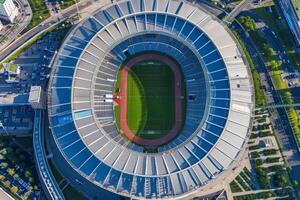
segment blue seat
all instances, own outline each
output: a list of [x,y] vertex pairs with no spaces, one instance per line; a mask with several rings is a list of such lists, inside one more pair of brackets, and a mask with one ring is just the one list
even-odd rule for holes
[[229,89],[229,82],[227,78],[224,78],[227,80],[217,81],[212,81],[211,84],[211,88],[214,89]]
[[133,179],[133,176],[129,174],[125,173],[123,173],[121,177],[122,189],[117,190],[120,191],[124,191],[128,193],[130,193]]
[[147,23],[150,24],[155,25],[155,14],[148,14],[146,15],[147,21]]
[[207,154],[200,148],[193,143],[191,141],[190,143],[192,147],[192,148],[189,149],[199,158],[201,158]]
[[186,22],[184,27],[183,28],[181,32],[181,36],[184,38],[187,38],[188,35],[191,34],[192,29],[193,31],[194,25],[190,24],[192,23]]
[[103,184],[111,168],[112,167],[110,167],[104,163],[102,162],[97,168],[95,171],[95,181],[100,182],[98,183]]
[[53,86],[56,87],[71,87],[72,85],[72,78],[70,77],[71,78],[63,77],[57,77],[57,78],[53,80]]
[[57,89],[52,89],[52,104],[55,105],[60,104],[67,103],[71,102],[71,88],[65,88],[61,89],[55,88]]
[[206,44],[209,40],[205,34],[202,34],[201,36],[197,38],[195,43],[194,44],[194,45],[197,50]]
[[215,51],[205,56],[203,59],[206,64],[209,63],[213,62],[214,61],[215,61],[220,58],[220,56],[218,52],[219,51]]
[[228,113],[228,110],[223,108],[224,109],[220,108],[210,107],[210,113],[212,113],[216,115],[222,116],[223,117],[227,117]]
[[[195,143],[199,146],[206,151],[209,151],[211,149],[212,145],[206,141],[201,138],[197,138],[199,137],[195,138]],[[201,135],[201,133],[198,133],[198,135]],[[204,132],[204,131],[205,130],[201,131]],[[204,137],[203,137],[203,138],[207,139]]]
[[213,123],[223,127],[225,126],[226,120],[223,118],[222,118],[215,116],[209,115],[207,120]]
[[[74,69],[74,68],[58,67],[55,73],[56,76],[71,77],[73,77]],[[75,64],[77,60],[70,58],[65,58],[64,61],[70,63],[70,61],[74,61]]]
[[85,41],[90,41],[92,37],[97,33],[93,31],[86,28],[82,26],[80,27],[75,31],[74,35],[80,39],[84,40]]
[[62,115],[58,115],[54,117],[53,117],[52,121],[52,125],[55,126],[62,126],[71,122],[73,122],[72,114],[70,113]]
[[74,48],[75,47],[68,46],[64,46],[63,51],[62,49],[62,54],[65,55],[78,58],[81,54],[82,50]]
[[173,25],[175,21],[175,17],[168,15],[166,20],[165,27],[167,30],[171,31],[173,27]]
[[203,34],[203,32],[197,28],[194,28],[196,29],[192,29],[194,30],[192,31],[187,39],[188,41],[193,42],[202,34]]
[[74,158],[74,155],[72,160],[71,160],[74,165],[78,168],[85,162],[86,162],[91,155],[92,155],[89,149],[85,147],[85,149],[81,151],[81,150],[75,153],[81,152],[78,155],[74,154],[76,155]]
[[224,90],[214,91],[215,92],[211,91],[211,94],[214,94],[212,96],[216,98],[230,98],[230,93],[229,88],[228,90]]
[[225,108],[229,108],[229,100],[225,100],[215,99],[211,99],[211,105],[213,105],[219,107]]
[[103,26],[97,22],[94,18],[90,18],[82,24],[84,25],[84,26],[90,29],[96,31],[94,32],[98,32]]
[[177,18],[173,29],[173,32],[175,32],[179,33],[183,27],[185,22],[185,21],[179,18]]
[[[60,126],[54,127],[55,134],[57,138],[59,138],[68,134],[70,134],[70,133],[75,131],[76,130],[74,124],[72,125],[71,123],[66,126]],[[52,121],[53,119],[55,117],[52,117]]]
[[[77,140],[80,139],[78,133],[75,131],[69,134],[67,134],[63,137],[58,139],[59,142],[62,148],[63,148],[71,144]],[[65,125],[64,127],[66,127]]]
[[213,79],[214,80],[226,79],[228,77],[226,69],[224,67],[224,70],[219,71],[215,73],[211,73],[210,75]]
[[111,22],[112,19],[107,16],[104,12],[105,11],[100,11],[102,12],[99,12],[93,16],[102,24],[100,25],[103,25],[104,26]]
[[144,196],[145,188],[145,178],[143,177],[137,176],[136,179],[136,189],[135,194],[138,196]]
[[80,38],[73,37],[73,36],[67,41],[66,45],[67,44],[71,46],[78,47],[76,48],[84,49],[87,44],[87,42],[79,39]]
[[[54,106],[49,109],[51,109],[51,113],[54,115],[59,113],[70,112],[71,110],[71,105],[68,101],[66,102],[67,104],[62,105],[58,106]],[[57,102],[58,104],[61,102]],[[53,105],[55,105],[54,103]]]
[[86,163],[85,162],[81,168],[81,170],[84,174],[85,172],[85,175],[89,176],[98,165],[99,165],[100,161],[93,155]]
[[214,45],[210,39],[209,42],[206,43],[199,48],[198,51],[201,56],[203,56],[211,52],[216,49]]
[[122,174],[118,171],[112,168],[112,169],[109,174],[105,184],[103,184],[107,187],[113,187],[115,190],[118,184],[119,179],[121,175]]
[[156,26],[161,27],[165,26],[164,25],[166,15],[158,14],[157,15]]
[[205,123],[203,126],[204,129],[213,133],[216,135],[220,135],[223,129],[224,128],[221,128],[213,124]]

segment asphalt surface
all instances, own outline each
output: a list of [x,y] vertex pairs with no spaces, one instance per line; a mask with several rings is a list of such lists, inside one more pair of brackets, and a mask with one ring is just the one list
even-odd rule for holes
[[[273,48],[276,52],[277,54],[276,56],[278,60],[282,60],[283,62],[281,67],[285,72],[294,73],[295,69],[293,68],[285,51],[283,46],[284,46],[281,40],[280,40],[272,29],[266,25],[264,27],[259,30],[264,38]],[[261,23],[264,24],[264,22],[259,19],[255,14],[248,12],[244,12],[243,15],[245,15],[249,16],[255,20],[255,22]]]
[[[18,7],[19,11],[21,11],[16,18],[14,23],[12,23],[11,29],[15,29],[13,30],[9,30],[5,33],[4,37],[8,37],[7,38],[4,42],[0,43],[0,50],[4,49],[6,47],[12,42],[16,39],[16,38],[29,24],[31,20],[32,16],[32,11],[27,0],[17,0]],[[16,27],[16,28],[13,27],[17,26]]]
[[238,4],[224,19],[224,21],[230,22],[231,21],[243,10],[247,8],[251,5],[252,1],[253,0],[244,0]]
[[[9,55],[17,49],[23,44],[27,41],[29,40],[42,31],[48,28],[56,23],[65,19],[77,13],[77,9],[75,5],[71,7],[62,11],[60,16],[54,15],[49,18],[42,23],[38,26],[37,26],[23,34],[20,38],[3,50],[1,51],[0,56],[0,62],[2,61]],[[80,2],[78,6],[80,10],[81,10],[89,6],[95,1],[91,0],[88,0],[90,1],[84,1]]]

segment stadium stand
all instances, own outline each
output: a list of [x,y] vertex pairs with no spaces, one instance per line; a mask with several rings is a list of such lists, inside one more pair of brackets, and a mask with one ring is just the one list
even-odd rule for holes
[[[248,135],[254,99],[252,89],[251,76],[235,41],[219,21],[200,9],[186,2],[170,0],[144,0],[126,0],[117,2],[93,14],[78,25],[65,40],[54,64],[54,73],[49,90],[51,94],[48,100],[48,109],[50,122],[55,145],[51,148],[57,148],[67,163],[60,171],[73,170],[81,174],[86,182],[91,182],[96,192],[99,187],[99,194],[84,194],[88,196],[100,197],[103,189],[111,192],[113,196],[118,195],[133,198],[175,198],[190,194],[210,181],[214,181],[218,175],[233,166],[243,148]],[[168,144],[157,147],[157,153],[144,153],[144,147],[131,142],[118,132],[114,118],[112,97],[118,69],[128,56],[151,51],[156,51],[174,58],[181,67],[186,85],[187,98],[186,121],[180,134]]]

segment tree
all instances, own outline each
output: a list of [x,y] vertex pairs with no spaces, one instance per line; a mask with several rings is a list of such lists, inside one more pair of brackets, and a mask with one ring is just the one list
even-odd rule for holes
[[275,50],[271,47],[270,46],[267,50],[267,55],[270,56],[275,56],[276,54]]
[[9,188],[10,186],[10,181],[8,180],[3,183],[3,184],[5,188]]
[[10,189],[12,193],[16,194],[18,191],[18,187],[16,186],[14,186]]
[[292,94],[290,91],[286,90],[283,95],[284,95],[285,98],[284,101],[289,104],[293,103]]
[[297,188],[298,186],[298,181],[297,180],[293,180],[294,187]]
[[239,18],[239,22],[244,26],[247,31],[254,31],[256,28],[256,24],[254,20],[250,17],[249,16],[245,17],[246,16],[242,16]]
[[282,64],[282,61],[280,60],[273,60],[269,61],[266,63],[268,67],[269,67],[271,71],[275,71],[279,69],[279,68]]
[[8,163],[4,162],[1,163],[1,168],[3,169],[7,167],[8,165]]
[[11,168],[10,167],[7,171],[9,175],[13,176],[15,173],[15,169]]
[[25,172],[25,177],[27,177],[28,178],[32,176],[31,172],[27,170]]

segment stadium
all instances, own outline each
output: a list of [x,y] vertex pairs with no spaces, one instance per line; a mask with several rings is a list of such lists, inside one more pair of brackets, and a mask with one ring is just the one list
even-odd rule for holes
[[241,51],[229,31],[214,17],[195,5],[183,1],[171,0],[121,0],[97,11],[82,21],[69,33],[56,57],[53,66],[52,77],[49,84],[48,105],[49,125],[51,132],[48,142],[56,168],[74,187],[89,199],[161,199],[165,198],[174,199],[187,198],[197,195],[208,183],[216,183],[221,174],[229,173],[236,166],[245,147],[251,125],[251,119],[254,102],[251,76]]

